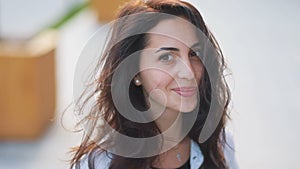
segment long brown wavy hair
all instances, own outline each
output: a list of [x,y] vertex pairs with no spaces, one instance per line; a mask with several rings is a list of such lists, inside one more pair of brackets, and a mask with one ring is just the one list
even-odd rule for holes
[[[144,17],[126,17],[135,14],[157,12],[181,17],[200,29],[212,45],[217,54],[210,58],[211,64],[215,70],[216,74],[215,79],[209,78],[206,68],[202,77],[199,89],[201,104],[200,103],[196,121],[187,135],[198,144],[204,156],[203,168],[220,169],[228,168],[226,161],[224,157],[223,147],[226,142],[224,129],[226,120],[229,118],[228,113],[228,107],[230,100],[230,93],[229,88],[225,80],[225,74],[227,69],[222,52],[215,38],[206,25],[201,15],[197,9],[187,2],[176,0],[155,0],[141,1],[139,0],[126,3],[119,11],[117,18],[126,18],[121,21],[116,21],[113,25],[107,45],[102,54],[95,72],[97,72],[101,69],[100,75],[97,76],[95,81],[96,87],[92,87],[92,93],[81,102],[76,103],[84,103],[79,106],[79,112],[83,110],[86,103],[96,96],[97,99],[89,113],[80,123],[88,125],[89,129],[85,130],[85,134],[80,146],[74,149],[74,155],[71,161],[71,168],[80,168],[80,161],[85,154],[88,159],[88,167],[92,169],[96,168],[95,160],[100,153],[104,153],[108,154],[106,150],[101,148],[101,144],[112,142],[110,134],[106,132],[105,126],[99,129],[98,122],[102,119],[117,131],[128,136],[139,138],[146,138],[160,134],[161,132],[155,122],[143,123],[139,123],[131,121],[122,116],[115,106],[112,97],[112,77],[119,64],[131,54],[146,48],[149,38],[147,33],[134,34],[134,36],[126,37],[134,31],[147,32],[163,19],[162,18]],[[114,155],[112,155],[109,169],[120,169],[124,168],[137,169],[143,169],[152,164],[156,160],[158,156],[143,158],[131,158]],[[198,139],[208,115],[212,100],[212,96],[216,97],[218,101],[218,109],[222,117],[212,135],[203,143],[199,143]],[[129,94],[131,103],[139,110],[147,110],[145,97],[140,86],[136,86],[132,81],[129,87]],[[127,89],[122,87],[122,78],[118,82],[122,91]],[[212,79],[217,83],[211,83]],[[102,138],[106,138],[104,143]]]

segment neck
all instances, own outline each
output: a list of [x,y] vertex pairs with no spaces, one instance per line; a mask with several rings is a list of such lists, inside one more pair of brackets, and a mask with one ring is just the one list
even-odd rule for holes
[[161,115],[160,117],[155,120],[156,123],[163,135],[164,144],[163,147],[163,152],[170,149],[176,145],[183,140],[186,134],[185,132],[185,135],[182,131],[183,123],[182,125],[183,120],[182,113],[174,111],[175,110],[166,109]]
[[174,147],[168,151],[159,155],[155,161],[153,162],[152,166],[156,168],[178,168],[182,166],[188,160],[190,156],[190,144],[191,140],[189,137],[185,137],[183,140]]
[[163,135],[163,146],[161,154],[159,154],[158,159],[154,162],[153,166],[159,168],[177,168],[184,164],[187,160],[189,158],[190,150],[190,138],[186,135],[187,133],[184,134],[182,131],[183,125],[183,118],[182,113],[166,108],[164,112],[155,120],[156,123]]

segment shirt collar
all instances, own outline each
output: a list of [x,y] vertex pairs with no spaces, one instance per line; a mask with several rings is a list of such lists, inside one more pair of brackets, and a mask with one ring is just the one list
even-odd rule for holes
[[191,144],[190,159],[190,163],[191,169],[199,169],[202,164],[204,160],[204,159],[203,155],[199,146],[195,141],[191,139]]

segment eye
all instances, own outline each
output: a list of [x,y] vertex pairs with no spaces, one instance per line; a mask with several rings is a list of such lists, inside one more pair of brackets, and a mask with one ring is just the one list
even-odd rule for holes
[[190,57],[200,57],[201,55],[201,51],[199,50],[192,50],[190,53]]
[[167,54],[161,54],[163,55],[159,56],[159,60],[163,62],[170,62],[174,60],[174,56],[171,54],[169,53],[165,53]]

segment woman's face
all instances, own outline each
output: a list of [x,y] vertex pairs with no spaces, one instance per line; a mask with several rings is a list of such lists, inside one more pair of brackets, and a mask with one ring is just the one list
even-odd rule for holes
[[166,110],[180,112],[190,112],[197,106],[197,94],[200,81],[204,69],[201,60],[199,59],[200,43],[195,33],[194,27],[189,24],[184,23],[179,19],[175,18],[160,21],[157,25],[150,30],[148,46],[142,52],[140,60],[140,72],[137,77],[141,82],[145,96],[149,99],[150,103],[158,104],[164,106]]

